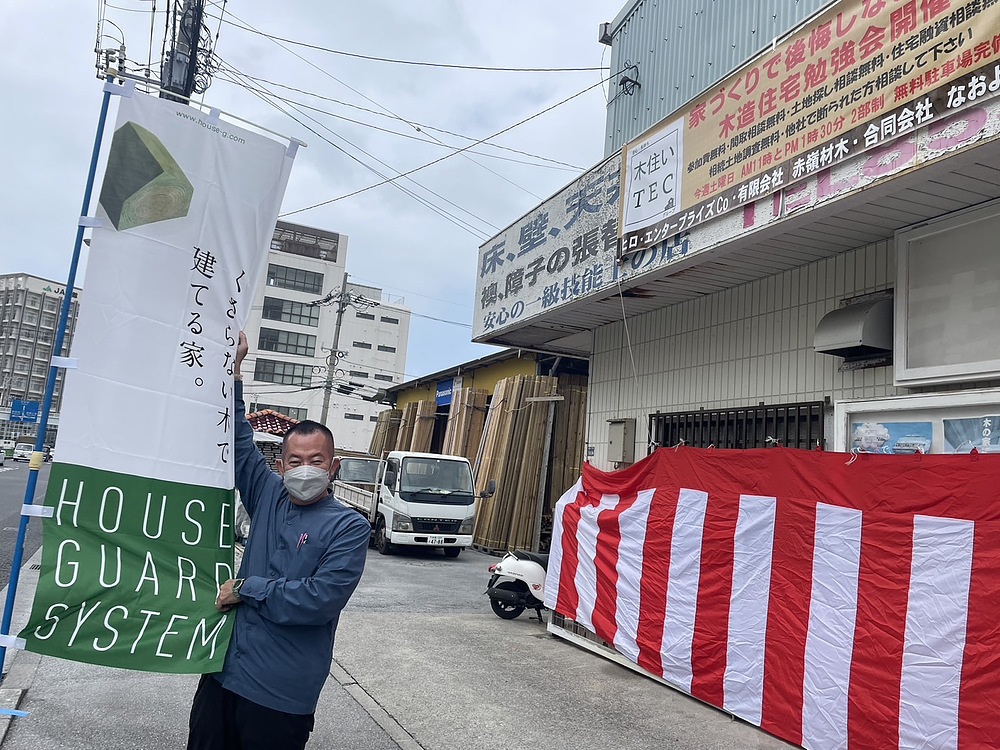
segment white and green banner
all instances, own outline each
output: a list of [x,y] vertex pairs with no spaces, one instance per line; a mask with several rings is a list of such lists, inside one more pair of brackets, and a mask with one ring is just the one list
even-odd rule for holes
[[193,108],[136,93],[121,98],[99,202],[78,321],[66,376],[56,455],[44,501],[55,513],[44,521],[42,569],[29,623],[21,633],[28,650],[79,661],[158,672],[196,673],[220,670],[232,628],[231,616],[215,611],[217,585],[233,576],[234,506],[232,369],[237,338],[266,265],[267,251],[293,158],[287,145]]

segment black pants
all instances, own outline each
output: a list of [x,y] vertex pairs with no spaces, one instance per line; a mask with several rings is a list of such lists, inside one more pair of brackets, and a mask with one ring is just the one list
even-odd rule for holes
[[223,688],[221,684],[210,675],[203,675],[195,694],[190,716],[187,750],[303,750],[314,726],[314,716],[291,714],[264,707]]

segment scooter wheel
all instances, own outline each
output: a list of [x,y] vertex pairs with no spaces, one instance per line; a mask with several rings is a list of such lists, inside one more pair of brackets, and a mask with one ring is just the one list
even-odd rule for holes
[[[490,598],[491,606],[495,614],[502,619],[511,620],[516,618],[525,611],[525,607],[517,605],[511,605],[496,599]],[[519,587],[515,583],[508,581],[504,581],[497,584],[496,588],[515,591],[519,591]]]

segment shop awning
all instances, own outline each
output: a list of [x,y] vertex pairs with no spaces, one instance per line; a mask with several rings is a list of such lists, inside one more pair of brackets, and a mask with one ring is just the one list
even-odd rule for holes
[[773,222],[727,242],[621,283],[604,287],[605,292],[559,306],[519,324],[478,338],[480,342],[582,356],[592,353],[593,329],[618,320],[629,317],[708,295],[880,241],[891,241],[896,230],[1000,197],[1000,142],[994,139],[884,180]]

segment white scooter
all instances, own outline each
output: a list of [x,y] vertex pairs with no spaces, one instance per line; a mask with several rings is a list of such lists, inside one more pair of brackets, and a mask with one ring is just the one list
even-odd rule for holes
[[549,555],[520,550],[510,552],[498,563],[489,567],[491,575],[486,593],[490,599],[491,606],[496,615],[503,619],[515,619],[527,608],[535,610],[541,623],[544,598],[545,579]]

